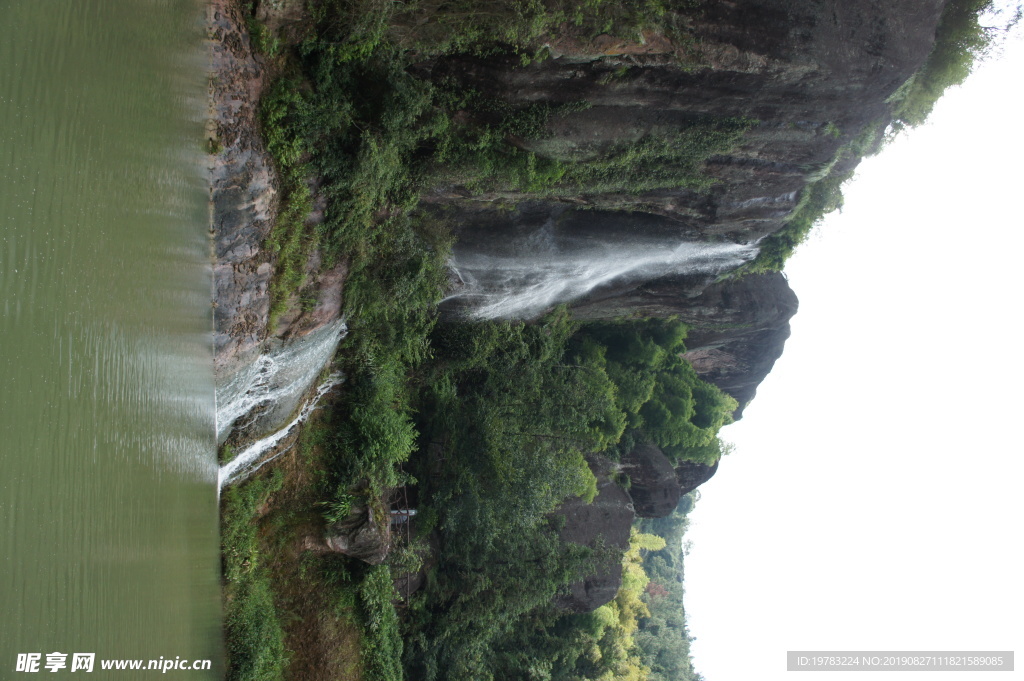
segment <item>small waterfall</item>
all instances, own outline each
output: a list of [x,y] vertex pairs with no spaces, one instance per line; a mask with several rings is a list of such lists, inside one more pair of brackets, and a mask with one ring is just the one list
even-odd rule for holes
[[302,338],[278,345],[238,371],[217,388],[217,444],[223,443],[234,428],[243,429],[258,435],[274,431],[298,409],[300,401],[333,355],[338,343],[347,330],[344,320],[339,320]]
[[579,299],[598,287],[614,282],[647,280],[674,273],[720,273],[734,268],[756,256],[757,245],[642,238],[621,242],[603,242],[574,235],[560,234],[549,224],[527,236],[497,244],[491,248],[460,251],[457,246],[450,266],[464,286],[445,301],[462,308],[473,318],[527,318],[538,315],[550,306]]
[[271,450],[290,433],[292,429],[306,418],[316,409],[321,398],[332,388],[342,382],[343,378],[341,374],[336,373],[331,375],[322,383],[318,387],[313,397],[308,400],[293,420],[284,427],[251,445],[229,462],[220,467],[218,478],[218,489],[222,489],[225,485],[236,482],[249,476],[265,464],[280,455],[283,451],[274,456],[261,461],[261,457],[267,452]]

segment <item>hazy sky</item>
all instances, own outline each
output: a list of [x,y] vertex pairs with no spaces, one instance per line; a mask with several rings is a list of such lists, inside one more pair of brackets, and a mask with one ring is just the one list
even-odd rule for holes
[[[862,678],[856,673],[786,672],[786,650],[1015,650],[1024,655],[1024,615],[1021,507],[1024,471],[1020,428],[1024,386],[1024,308],[1021,259],[1024,254],[1024,219],[1017,204],[1024,194],[1024,144],[1022,140],[1024,44],[1016,40],[1001,59],[983,64],[965,85],[945,94],[928,124],[898,140],[877,157],[864,161],[846,188],[844,213],[831,215],[792,259],[786,271],[801,303],[785,351],[740,422],[722,431],[737,447],[702,490],[687,537],[694,544],[686,564],[686,603],[696,668],[710,681],[808,681]],[[968,672],[872,673],[869,680],[978,677]],[[992,674],[993,679],[1024,679],[1024,671]]]

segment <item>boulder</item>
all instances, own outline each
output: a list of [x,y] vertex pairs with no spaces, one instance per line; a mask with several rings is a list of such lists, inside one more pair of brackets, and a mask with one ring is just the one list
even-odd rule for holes
[[622,460],[624,470],[630,477],[629,493],[637,516],[645,518],[659,518],[669,516],[678,504],[681,495],[680,486],[671,462],[656,445],[644,443],[633,448]]
[[680,486],[681,494],[686,494],[692,491],[712,477],[717,471],[719,462],[709,465],[687,461],[683,461],[676,469],[676,476]]
[[627,492],[612,479],[611,463],[602,457],[591,457],[591,468],[598,479],[598,493],[590,505],[578,496],[570,499],[555,511],[554,515],[565,518],[565,524],[560,533],[563,541],[594,547],[603,544],[607,551],[597,552],[597,571],[583,580],[571,585],[568,593],[559,597],[556,602],[559,607],[576,613],[589,612],[612,600],[620,589],[622,578],[621,554],[628,548],[631,527],[635,516],[631,498]]
[[390,515],[370,506],[357,506],[352,509],[347,517],[329,526],[325,537],[326,546],[331,550],[374,565],[382,563],[386,557],[391,547]]

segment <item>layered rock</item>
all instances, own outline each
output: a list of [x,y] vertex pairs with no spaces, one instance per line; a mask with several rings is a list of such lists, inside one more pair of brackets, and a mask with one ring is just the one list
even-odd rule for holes
[[758,122],[733,151],[710,159],[704,170],[719,182],[708,192],[673,188],[638,194],[573,195],[568,202],[601,208],[630,209],[677,220],[685,231],[749,242],[778,230],[799,202],[801,190],[811,181],[848,167],[833,167],[838,151],[874,122],[888,119],[888,98],[921,66],[931,49],[943,0],[861,0],[857,2],[749,0],[736,3],[715,3],[680,18],[692,36],[689,44],[675,44],[661,36],[648,36],[647,45],[635,50],[625,43],[609,46],[606,35],[590,41],[561,35],[549,44],[553,58],[522,67],[515,57],[448,56],[432,65],[432,78],[453,80],[513,104],[587,102],[591,108],[552,119],[543,138],[516,142],[543,156],[565,160],[586,160],[620,143],[684,128],[697,120],[749,117]]
[[[479,196],[458,187],[438,187],[424,198],[429,203],[458,207],[451,215],[464,253],[481,247],[491,258],[495,248],[551,238],[606,244],[610,253],[629,244],[703,242],[753,245],[784,227],[800,205],[809,184],[850,171],[859,161],[858,153],[873,145],[890,115],[888,99],[923,64],[931,49],[944,0],[859,0],[855,2],[808,0],[746,0],[734,3],[711,3],[676,18],[691,42],[675,42],[667,36],[647,33],[642,44],[605,36],[574,35],[571,28],[549,40],[550,58],[524,66],[514,56],[449,55],[419,66],[420,71],[437,82],[454,82],[517,107],[543,102],[555,105],[585,102],[590,107],[550,118],[543,134],[534,139],[513,138],[511,142],[542,157],[569,162],[588,161],[628,142],[680,132],[699,122],[748,119],[753,125],[733,149],[710,157],[699,170],[715,182],[707,191],[675,187],[636,193],[560,189],[546,199],[515,192],[497,192]],[[574,314],[581,319],[678,315],[692,327],[687,357],[702,376],[738,399],[737,419],[782,351],[798,303],[781,274],[718,281],[721,270],[678,270],[674,275],[656,267],[602,278],[592,290],[573,300]]]
[[277,208],[276,174],[258,131],[258,102],[265,84],[265,71],[254,58],[242,17],[232,1],[216,0],[207,6],[210,58],[210,120],[207,131],[209,149],[218,152],[209,156],[211,230],[214,243],[214,337],[215,365],[219,375],[230,373],[258,356],[260,345],[266,336],[270,307],[269,281],[273,272],[273,257],[262,245],[272,228]]
[[[269,328],[271,301],[270,284],[276,263],[275,254],[265,246],[278,213],[278,177],[260,134],[259,102],[268,80],[267,71],[255,55],[238,4],[227,0],[213,0],[207,7],[210,58],[209,115],[207,142],[209,149],[210,214],[213,243],[215,369],[220,380],[254,360],[264,350],[267,338],[285,340],[308,335],[340,319],[343,287],[348,267],[344,261],[330,268],[321,267],[321,253],[313,251],[306,265],[307,284],[302,302],[296,292],[274,330]],[[322,205],[308,218],[310,224],[322,219]]]

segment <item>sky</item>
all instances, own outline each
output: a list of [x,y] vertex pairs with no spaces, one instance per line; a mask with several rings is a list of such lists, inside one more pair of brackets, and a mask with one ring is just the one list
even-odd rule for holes
[[[784,353],[739,422],[721,431],[736,447],[701,491],[686,537],[693,544],[686,561],[685,601],[695,667],[709,681],[832,680],[835,672],[786,672],[786,651],[928,650],[1024,650],[1024,534],[1021,530],[1024,444],[1021,440],[1024,310],[1021,258],[1024,253],[1024,219],[1016,202],[1024,192],[1024,146],[1020,120],[1024,113],[1024,42],[1015,39],[1000,58],[982,64],[963,86],[947,92],[925,125],[896,140],[877,157],[866,159],[844,189],[845,208],[827,217],[787,265],[786,273],[801,302]],[[974,678],[969,672],[919,672],[909,678]],[[908,680],[905,673],[870,672],[870,681]],[[1024,679],[1024,662],[1017,661],[1017,671],[994,674],[993,680]],[[844,681],[867,672],[841,674]]]

